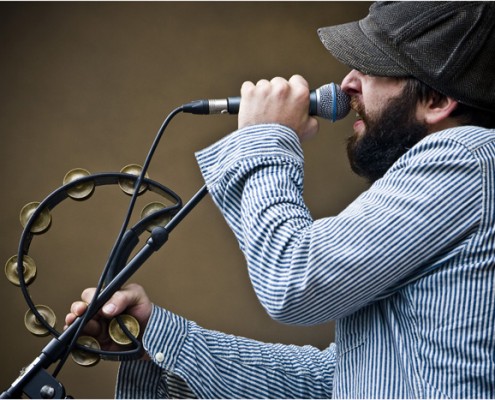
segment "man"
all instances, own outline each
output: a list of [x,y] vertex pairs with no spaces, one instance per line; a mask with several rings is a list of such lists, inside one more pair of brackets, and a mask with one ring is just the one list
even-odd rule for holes
[[[329,51],[352,69],[340,86],[350,96],[357,118],[348,146],[351,167],[373,185],[337,216],[313,221],[302,199],[303,156],[300,142],[318,132],[318,121],[307,114],[309,98],[308,82],[296,75],[288,80],[277,78],[242,85],[238,130],[196,156],[210,192],[234,232],[247,259],[250,276],[258,298],[272,317],[285,323],[313,324],[336,319],[336,342],[323,352],[314,348],[267,344],[205,330],[152,304],[140,286],[130,285],[118,293],[101,312],[105,318],[125,311],[136,316],[146,330],[143,339],[149,359],[122,364],[117,395],[122,397],[161,396],[235,397],[458,398],[495,398],[495,7],[494,3],[426,2],[375,3],[364,21],[320,29],[320,38]],[[67,319],[68,324],[85,310],[85,303],[75,302]],[[98,321],[91,321],[88,331],[98,334]],[[82,299],[89,302],[93,291],[86,290]]]

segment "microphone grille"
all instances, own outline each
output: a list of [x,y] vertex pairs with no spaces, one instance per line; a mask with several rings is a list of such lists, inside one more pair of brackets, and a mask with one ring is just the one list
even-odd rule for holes
[[350,111],[350,98],[346,93],[342,91],[339,85],[334,83],[330,83],[322,86],[317,90],[319,95],[317,106],[317,115],[330,120],[334,122],[347,116]]

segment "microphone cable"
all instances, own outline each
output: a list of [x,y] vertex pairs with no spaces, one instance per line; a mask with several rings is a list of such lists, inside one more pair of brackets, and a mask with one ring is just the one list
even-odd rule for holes
[[[202,100],[190,102],[176,108],[170,112],[161,125],[146,157],[140,174],[135,182],[134,188],[124,220],[101,276],[96,287],[95,293],[84,314],[80,317],[81,321],[71,341],[57,366],[53,375],[55,377],[60,372],[70,353],[76,345],[82,330],[89,320],[95,314],[96,302],[105,284],[109,283],[119,271],[112,271],[112,267],[122,268],[124,266],[116,264],[116,259],[124,263],[128,261],[117,258],[120,254],[129,255],[124,246],[128,243],[124,240],[135,205],[140,188],[155,152],[166,129],[173,118],[181,112],[197,114],[227,113],[237,114],[240,103],[240,96],[221,100]],[[310,115],[320,116],[333,122],[343,118],[350,112],[350,97],[341,90],[339,85],[331,83],[310,92]],[[102,351],[101,354],[125,354],[129,355],[129,352],[108,352]],[[123,323],[119,323],[125,332],[129,334]],[[143,349],[138,347],[132,354],[136,354]],[[128,335],[134,343],[140,344],[136,339],[132,340],[132,335]]]
[[[183,111],[184,107],[180,106],[171,111],[165,119],[159,129],[152,144],[143,164],[142,170],[135,183],[134,190],[123,222],[114,245],[111,251],[107,262],[99,279],[94,295],[85,312],[81,317],[81,321],[71,341],[54,370],[53,375],[55,378],[61,370],[71,352],[74,348],[83,329],[91,317],[95,314],[96,302],[105,284],[112,280],[119,271],[111,271],[114,272],[110,277],[110,267],[113,266],[116,259],[120,252],[125,250],[121,248],[125,232],[126,232],[139,194],[139,189],[149,168],[153,156],[159,144],[166,129],[173,118]],[[138,346],[136,350],[129,352],[106,352],[115,355],[123,354],[130,355],[136,355],[140,353],[142,346]],[[131,339],[135,344],[139,342],[130,335]],[[121,325],[125,329],[125,326]]]

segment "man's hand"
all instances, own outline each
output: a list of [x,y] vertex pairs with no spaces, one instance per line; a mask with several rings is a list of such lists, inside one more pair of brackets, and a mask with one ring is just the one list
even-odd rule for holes
[[[89,320],[83,331],[87,335],[92,336],[97,339],[103,349],[111,351],[122,350],[120,346],[113,342],[109,336],[108,331],[108,322],[114,317],[125,312],[125,313],[133,316],[139,322],[140,328],[140,333],[144,332],[152,311],[152,304],[144,290],[140,285],[134,284],[129,284],[114,294],[111,299],[107,302],[93,319]],[[65,322],[67,326],[71,325],[76,318],[83,315],[93,298],[95,292],[95,288],[89,288],[84,290],[81,296],[82,301],[77,301],[71,304],[70,312],[65,316]]]
[[274,78],[270,81],[266,80],[259,80],[256,85],[251,82],[244,82],[241,88],[241,102],[239,112],[238,121],[239,129],[251,125],[270,123],[275,123],[287,126],[296,132],[301,141],[308,139],[313,136],[318,132],[318,120],[308,114],[310,93],[307,81],[299,75],[294,75],[288,81],[279,77]]

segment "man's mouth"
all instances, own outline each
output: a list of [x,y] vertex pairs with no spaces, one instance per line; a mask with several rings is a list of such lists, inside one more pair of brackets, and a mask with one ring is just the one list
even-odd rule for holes
[[356,120],[354,124],[353,123],[353,128],[356,134],[361,134],[364,132],[365,126],[364,118],[362,116],[359,112],[356,112]]

